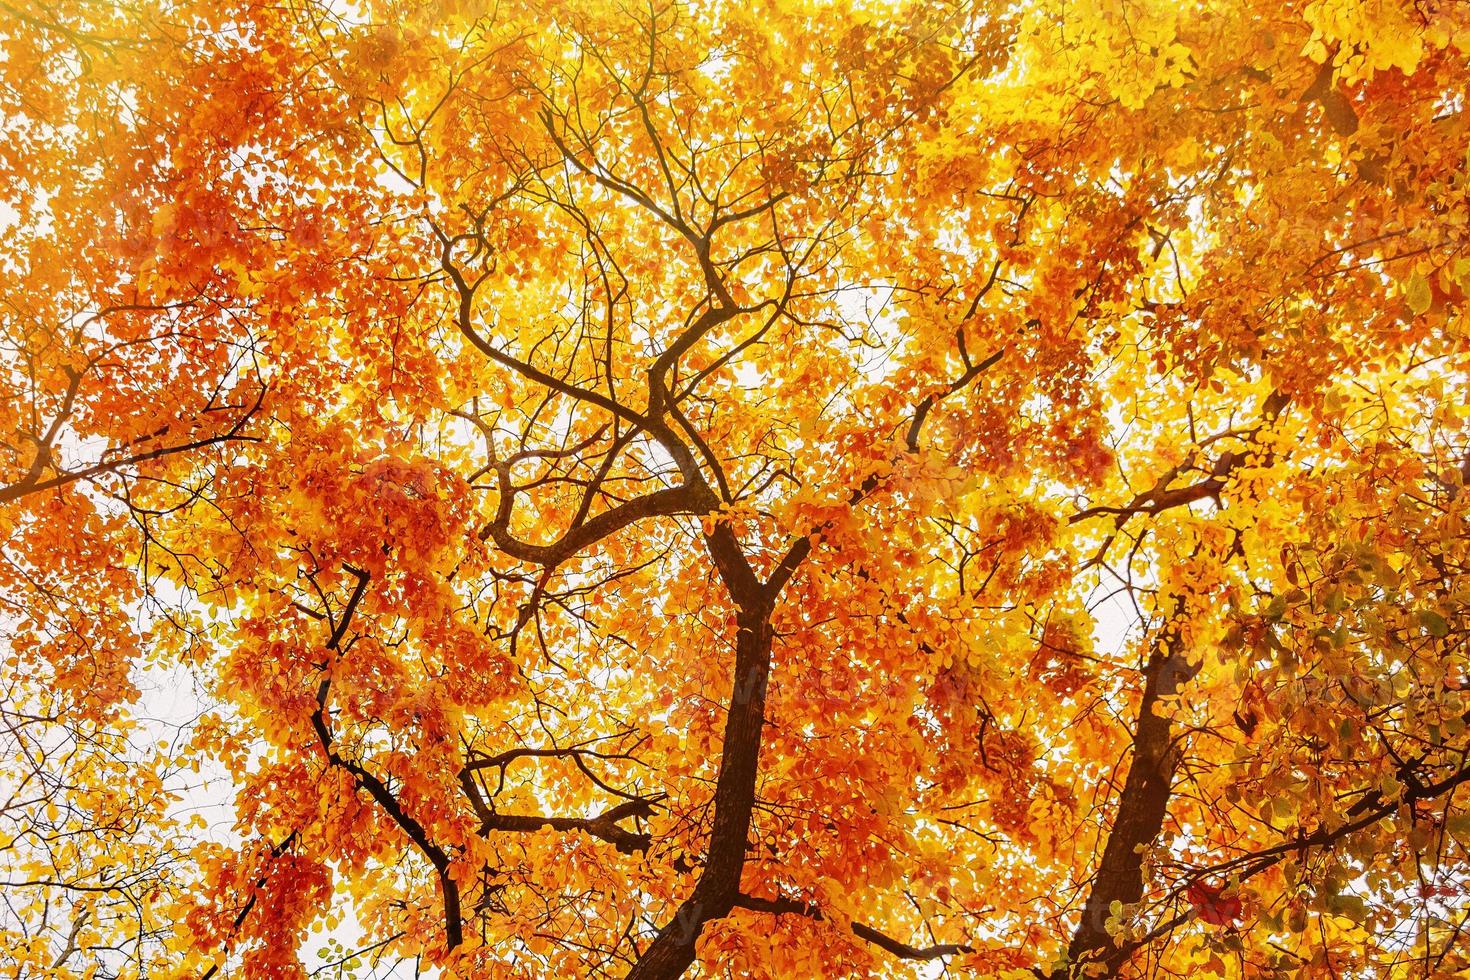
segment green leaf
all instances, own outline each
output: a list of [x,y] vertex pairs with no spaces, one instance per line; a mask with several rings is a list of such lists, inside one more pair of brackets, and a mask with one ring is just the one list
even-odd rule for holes
[[1445,619],[1439,614],[1431,610],[1420,610],[1417,614],[1418,621],[1433,637],[1442,638],[1448,635],[1449,627]]
[[1362,923],[1367,916],[1367,909],[1364,900],[1359,896],[1347,894],[1331,895],[1326,902],[1328,910],[1335,914],[1348,918],[1355,922]]

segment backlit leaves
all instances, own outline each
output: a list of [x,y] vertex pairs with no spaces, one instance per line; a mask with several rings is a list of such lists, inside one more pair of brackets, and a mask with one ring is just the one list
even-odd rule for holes
[[22,977],[367,975],[392,963],[457,976],[923,976],[941,962],[956,976],[1452,975],[1464,971],[1467,562],[1466,230],[1465,12],[1440,3],[712,3],[46,3],[0,4],[0,223],[7,288],[0,314],[0,869],[0,965]]

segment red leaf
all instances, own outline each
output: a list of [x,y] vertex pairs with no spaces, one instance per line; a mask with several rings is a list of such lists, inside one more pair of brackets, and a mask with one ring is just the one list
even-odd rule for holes
[[1222,889],[1212,887],[1201,882],[1196,882],[1187,888],[1186,897],[1202,920],[1213,925],[1226,926],[1232,925],[1242,915],[1242,904],[1239,898],[1234,896],[1225,896]]

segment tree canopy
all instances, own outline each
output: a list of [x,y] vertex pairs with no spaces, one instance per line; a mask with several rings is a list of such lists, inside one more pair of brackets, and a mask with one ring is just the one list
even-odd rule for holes
[[1455,977],[1470,968],[1469,428],[1469,5],[1444,0],[1033,0],[649,0],[0,0],[0,951],[0,970],[17,978],[582,977]]

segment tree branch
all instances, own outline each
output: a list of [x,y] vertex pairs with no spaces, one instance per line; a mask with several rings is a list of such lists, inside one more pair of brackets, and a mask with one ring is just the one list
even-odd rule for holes
[[[952,943],[936,944],[925,947],[916,947],[892,938],[867,925],[855,922],[849,924],[852,932],[860,938],[902,959],[914,961],[930,961],[954,955],[975,952],[974,948],[964,944]],[[737,900],[737,907],[774,914],[796,914],[819,920],[825,918],[820,908],[816,905],[783,898],[773,899],[762,899],[742,893]]]

